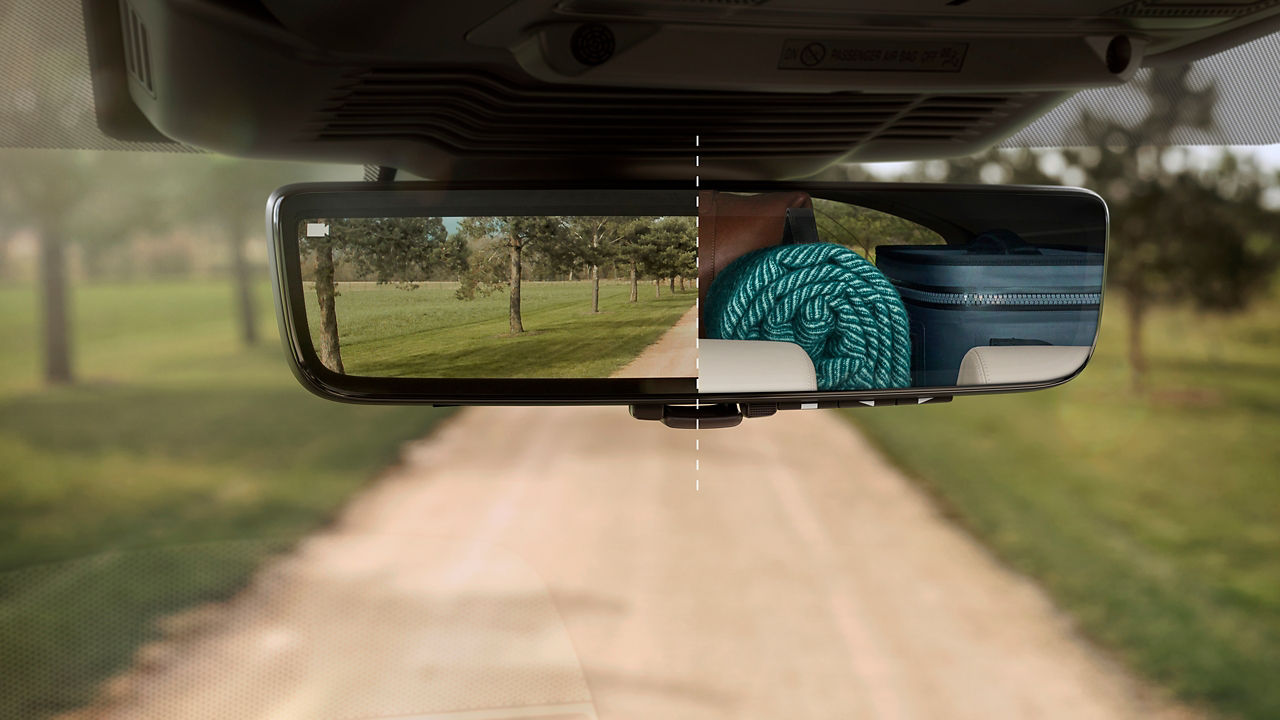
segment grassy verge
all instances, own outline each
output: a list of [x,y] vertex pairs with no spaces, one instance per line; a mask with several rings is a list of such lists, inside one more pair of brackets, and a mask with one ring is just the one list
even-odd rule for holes
[[137,647],[156,635],[155,621],[163,615],[234,592],[263,558],[327,520],[344,500],[396,457],[400,444],[425,433],[446,411],[426,408],[374,408],[339,405],[315,398],[298,386],[284,364],[264,288],[260,295],[261,344],[244,350],[232,326],[231,290],[223,283],[151,284],[75,289],[75,354],[82,381],[76,388],[40,389],[33,288],[0,288],[0,450],[0,712],[1,717],[43,717],[80,704],[90,698],[98,682],[127,663]]
[[[697,294],[691,290],[672,295],[665,286],[657,299],[650,286],[642,286],[638,303],[628,303],[630,285],[622,282],[601,283],[600,313],[591,313],[591,284],[587,282],[522,282],[522,316],[525,334],[509,335],[507,293],[501,292],[464,302],[454,298],[454,283],[428,283],[409,291],[387,286],[339,285],[337,308],[340,341],[345,370],[353,374],[399,377],[502,377],[581,378],[606,377],[632,360],[670,328],[694,303]],[[314,294],[308,294],[309,318],[316,318]]]
[[1151,360],[1150,392],[1140,397],[1129,390],[1122,309],[1110,306],[1096,357],[1081,377],[1061,389],[1039,393],[958,400],[952,404],[910,410],[856,411],[848,416],[907,470],[919,478],[956,515],[1013,565],[1039,579],[1092,636],[1114,649],[1134,667],[1188,699],[1200,701],[1228,715],[1259,719],[1280,717],[1280,523],[1280,302],[1274,299],[1246,315],[1223,319],[1172,310],[1155,315],[1148,330]]

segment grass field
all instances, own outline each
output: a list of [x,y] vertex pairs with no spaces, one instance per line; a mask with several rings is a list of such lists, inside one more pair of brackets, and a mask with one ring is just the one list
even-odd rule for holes
[[313,397],[298,386],[285,366],[264,287],[260,296],[262,342],[251,351],[241,348],[232,325],[231,291],[227,283],[188,283],[76,288],[74,295],[75,354],[81,385],[48,391],[39,386],[34,289],[0,287],[0,451],[0,687],[0,717],[44,717],[85,702],[98,681],[128,662],[135,648],[156,635],[155,620],[171,612],[232,593],[263,558],[324,522],[345,499],[395,458],[402,442],[423,435],[447,411],[427,408],[371,408],[335,404]]
[[[0,647],[0,717],[42,717],[80,704],[156,632],[155,620],[178,609],[232,594],[262,558],[324,522],[343,501],[394,458],[400,442],[427,432],[443,411],[354,407],[324,402],[300,389],[284,367],[262,289],[262,346],[243,351],[233,333],[229,288],[216,282],[78,288],[75,293],[76,355],[83,382],[78,387],[48,391],[39,386],[33,289],[0,287],[0,472]],[[1085,630],[1141,671],[1182,695],[1245,718],[1280,718],[1280,713],[1280,540],[1280,298],[1242,316],[1219,320],[1181,312],[1158,312],[1149,329],[1152,391],[1142,398],[1129,392],[1121,314],[1112,302],[1098,353],[1083,376],[1058,391],[960,400],[950,405],[853,411],[848,416],[939,497],[944,506],[1013,565],[1039,579]],[[513,344],[535,339],[554,325],[531,304],[526,311],[529,338],[506,338],[504,314],[479,337]],[[626,286],[607,285],[601,323],[617,317]],[[577,299],[559,311],[566,320],[585,310],[587,301]],[[672,323],[692,296],[668,300],[664,290]],[[646,290],[641,305],[662,306]]]
[[[661,297],[655,298],[651,284],[642,284],[637,303],[629,303],[629,283],[613,281],[601,283],[600,313],[592,314],[590,282],[522,282],[522,320],[526,332],[515,337],[509,334],[507,293],[501,291],[465,302],[455,298],[455,283],[426,283],[411,291],[388,286],[341,284],[336,302],[340,344],[345,370],[350,374],[389,377],[495,377],[590,378],[609,377],[654,342],[695,304],[696,291],[670,294],[664,285]],[[307,296],[313,341],[317,343],[315,297],[310,291]]]
[[1122,308],[1110,304],[1097,354],[1083,375],[1063,388],[1039,393],[967,399],[925,408],[854,411],[848,416],[941,499],[944,506],[1013,565],[1040,580],[1089,633],[1141,671],[1180,694],[1229,715],[1260,719],[1280,717],[1280,408],[1280,300],[1271,300],[1248,314],[1224,319],[1177,311],[1158,312],[1147,329],[1151,356],[1150,394],[1140,398],[1129,390]]

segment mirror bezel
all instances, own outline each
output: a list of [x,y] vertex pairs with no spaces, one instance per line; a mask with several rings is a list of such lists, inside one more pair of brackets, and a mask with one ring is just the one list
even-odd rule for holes
[[729,403],[810,407],[911,403],[918,399],[1031,391],[1051,388],[1071,380],[1086,368],[1097,344],[1097,327],[1085,362],[1071,375],[1039,382],[969,386],[941,386],[870,390],[698,394],[695,378],[538,378],[500,379],[404,378],[357,376],[333,372],[320,362],[309,335],[296,232],[301,220],[318,217],[389,217],[421,215],[423,211],[451,207],[451,214],[509,214],[509,206],[494,206],[493,192],[517,193],[522,207],[554,214],[599,214],[624,202],[628,215],[697,215],[697,190],[736,192],[805,191],[816,197],[851,203],[895,214],[939,232],[948,242],[967,231],[964,227],[920,207],[934,202],[945,205],[960,191],[1033,202],[1068,197],[1099,211],[1103,225],[1097,241],[1103,248],[1104,289],[1099,307],[1099,322],[1105,300],[1106,255],[1109,251],[1109,211],[1101,197],[1089,190],[1073,187],[869,182],[723,181],[707,182],[633,181],[512,183],[415,181],[411,182],[306,183],[282,186],[269,197],[266,208],[267,233],[270,239],[269,260],[277,320],[291,370],[307,390],[327,399],[364,404],[505,405],[661,405]]

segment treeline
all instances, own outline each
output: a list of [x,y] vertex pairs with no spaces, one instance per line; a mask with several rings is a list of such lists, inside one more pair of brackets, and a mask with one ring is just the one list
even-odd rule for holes
[[[264,264],[266,243],[263,233],[263,206],[270,191],[289,182],[348,179],[355,173],[352,168],[311,164],[251,161],[199,154],[0,149],[0,276],[23,282],[29,273],[22,260],[24,244],[33,241],[31,262],[38,298],[44,379],[51,385],[75,381],[74,345],[75,327],[70,296],[77,277],[108,279],[187,275],[200,267],[226,274],[241,342],[254,345],[260,338],[254,285]],[[73,274],[73,258],[79,258],[80,276]]]
[[468,299],[505,287],[511,294],[510,332],[524,332],[519,305],[519,284],[522,279],[563,280],[589,279],[592,283],[591,313],[599,312],[599,283],[602,278],[627,278],[631,285],[629,302],[638,302],[640,280],[666,281],[673,292],[696,273],[697,238],[695,220],[691,217],[552,216],[548,217],[470,217],[459,222],[458,234],[473,250],[467,269],[460,279],[459,298]]
[[368,281],[393,284],[411,290],[422,281],[456,280],[458,301],[467,301],[503,290],[508,293],[508,320],[511,334],[524,333],[521,284],[525,280],[582,280],[591,282],[590,312],[600,313],[600,280],[626,278],[631,286],[628,302],[639,302],[639,282],[653,280],[658,295],[664,281],[672,292],[685,291],[685,280],[696,274],[696,224],[692,217],[562,216],[479,216],[460,219],[452,233],[441,218],[340,218],[312,221],[328,229],[312,238],[300,233],[304,278],[313,282],[318,306],[318,355],[326,367],[343,372],[336,311],[337,285],[344,281]]
[[841,202],[815,198],[813,202],[815,218],[820,238],[825,241],[845,245],[866,258],[874,260],[875,248],[881,245],[909,244],[916,245],[944,244],[943,238],[935,232],[919,224],[885,212]]

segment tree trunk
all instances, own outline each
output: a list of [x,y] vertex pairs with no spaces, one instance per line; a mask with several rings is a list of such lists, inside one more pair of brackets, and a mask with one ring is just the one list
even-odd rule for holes
[[1134,392],[1141,393],[1145,388],[1145,379],[1147,368],[1147,361],[1143,341],[1143,327],[1145,319],[1147,299],[1144,292],[1139,285],[1129,286],[1127,294],[1129,358],[1131,376],[1131,387]]
[[638,301],[638,283],[637,270],[635,262],[630,263],[630,291],[629,302],[634,303]]
[[509,240],[510,254],[510,270],[509,281],[510,285],[509,300],[509,326],[511,334],[524,333],[521,311],[521,276],[522,272],[521,259],[521,242],[513,237]]
[[39,256],[44,357],[44,374],[46,382],[51,385],[70,384],[73,380],[70,353],[70,333],[68,315],[68,291],[64,240],[58,230],[42,229],[40,236],[40,252]]
[[669,289],[671,294],[675,294],[675,280],[674,276],[669,279]]
[[258,339],[251,273],[244,250],[243,233],[239,223],[233,223],[229,239],[232,259],[232,266],[241,339],[245,346],[254,346]]
[[600,285],[599,270],[598,266],[593,265],[591,268],[591,274],[593,286],[592,297],[592,313],[599,313],[599,301]]
[[655,292],[655,298],[660,298],[660,279],[655,278],[654,282]]
[[599,313],[599,268],[595,261],[596,259],[596,251],[599,246],[599,236],[603,223],[598,223],[595,227],[591,239],[591,244],[593,261],[590,267],[590,273],[593,285],[592,302],[592,314]]
[[336,314],[336,284],[334,280],[334,260],[331,246],[326,245],[316,251],[315,290],[318,303],[320,319],[320,347],[316,349],[321,362],[333,372],[345,373],[341,357]]
[[679,291],[682,293],[685,292],[685,279],[683,275],[679,275],[678,278]]

